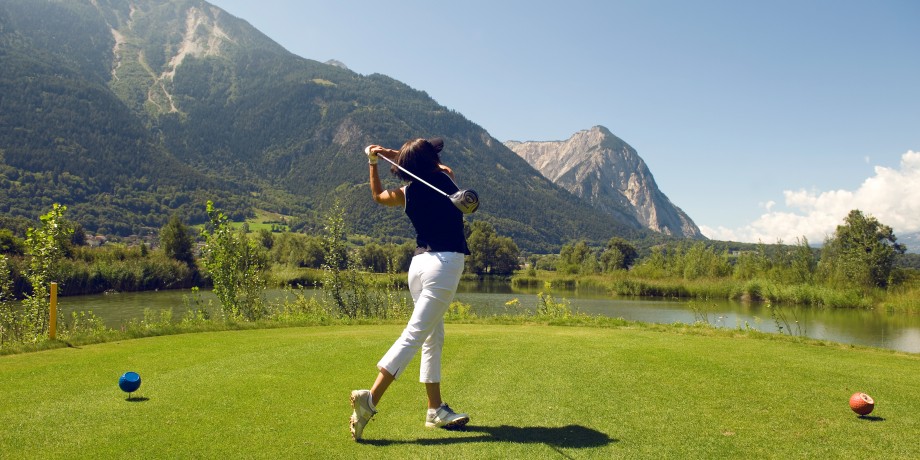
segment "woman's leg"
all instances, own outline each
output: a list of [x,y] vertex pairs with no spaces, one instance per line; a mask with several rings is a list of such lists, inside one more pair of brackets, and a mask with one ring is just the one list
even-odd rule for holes
[[[384,394],[396,377],[385,368],[383,364],[383,358],[377,365],[379,371],[378,375],[370,391],[373,405],[376,406]],[[422,291],[422,285],[418,266],[413,266],[411,262],[408,274],[408,284],[413,303],[416,304]],[[415,258],[411,260],[414,262]]]
[[376,380],[370,391],[372,399],[373,406],[376,407],[383,395],[391,384],[395,379],[393,375],[392,375],[383,368],[379,372]]
[[420,366],[420,381],[425,384],[428,398],[428,409],[437,409],[442,403],[440,391],[441,371],[441,357],[444,340],[444,322],[442,317],[438,324],[423,344],[422,349],[422,356]]
[[435,383],[441,381],[441,359],[444,341],[444,321],[442,317],[438,322],[424,342],[421,349],[420,376],[420,382],[425,383]]
[[[440,326],[439,334],[431,339],[443,343],[443,317],[449,306],[463,270],[463,256],[455,257],[450,253],[426,253],[414,257],[410,269],[410,289],[416,301],[412,316],[402,334],[378,363],[378,370],[386,370],[396,380],[416,353]],[[431,365],[422,367],[422,381],[426,383],[440,380],[440,344],[432,342],[430,351],[437,349],[438,353],[423,358],[423,362],[428,361]]]
[[463,270],[464,258],[463,254],[445,253],[428,253],[414,257],[410,266],[409,285],[414,302],[413,314],[402,334],[378,363],[379,373],[371,390],[356,390],[352,392],[352,405],[355,410],[350,420],[352,436],[357,440],[361,439],[364,427],[376,411],[376,406],[392,382],[400,375],[419,348],[423,348],[423,354],[420,378],[426,385],[430,409],[426,418],[426,426],[450,428],[464,425],[470,420],[466,414],[457,414],[442,404],[440,393],[440,366],[444,332],[443,317],[452,301]]
[[441,406],[443,402],[441,397],[440,386],[440,382],[433,383],[425,383],[427,397],[428,401],[428,409],[437,409]]
[[[442,315],[433,331],[425,341],[422,347],[422,355],[420,369],[420,381],[425,384],[429,412],[429,416],[425,423],[431,426],[442,426],[446,424],[462,425],[469,419],[468,415],[443,412],[441,408],[443,402],[441,394],[441,365],[444,340],[444,320]],[[431,285],[430,290],[437,291],[436,295],[446,301],[448,306],[453,299],[463,268],[464,256],[459,254],[450,254],[445,265],[449,265],[452,270],[447,270]],[[443,421],[439,419],[439,415],[444,417]]]

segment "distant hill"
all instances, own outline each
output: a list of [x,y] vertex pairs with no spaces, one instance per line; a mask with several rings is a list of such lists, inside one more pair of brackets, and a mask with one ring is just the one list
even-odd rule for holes
[[686,213],[672,203],[660,190],[646,164],[634,149],[603,126],[596,126],[591,129],[580,131],[565,141],[506,141],[506,145],[536,168],[546,177],[605,213],[614,216],[620,221],[632,223],[636,228],[646,228],[668,235],[698,239],[705,239],[699,229]]
[[549,180],[479,126],[431,99],[427,94],[381,74],[362,76],[335,62],[325,64],[293,55],[249,24],[202,0],[6,0],[0,3],[0,171],[0,214],[35,218],[57,201],[71,207],[70,215],[91,232],[125,234],[155,231],[175,212],[193,223],[204,221],[204,202],[210,199],[236,218],[263,209],[295,217],[303,231],[320,230],[326,210],[336,201],[346,208],[353,231],[382,239],[412,235],[407,220],[398,209],[383,209],[370,201],[363,147],[373,142],[398,148],[408,138],[440,136],[447,140],[443,160],[456,170],[460,185],[478,190],[483,203],[473,218],[488,221],[527,251],[549,252],[576,238],[600,244],[611,237],[658,238],[626,217],[600,212]]
[[916,232],[912,233],[909,233],[898,235],[898,243],[903,244],[907,247],[907,252],[915,254],[920,254],[920,232]]

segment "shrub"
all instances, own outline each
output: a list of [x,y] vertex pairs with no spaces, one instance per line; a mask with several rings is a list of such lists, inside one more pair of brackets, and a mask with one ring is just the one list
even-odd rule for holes
[[258,244],[232,228],[227,217],[213,206],[213,202],[207,201],[207,212],[210,219],[209,228],[203,232],[206,242],[203,254],[203,262],[214,284],[214,292],[220,302],[224,313],[234,320],[239,319],[251,321],[259,319],[265,314],[263,294],[266,284],[265,275],[266,259]]

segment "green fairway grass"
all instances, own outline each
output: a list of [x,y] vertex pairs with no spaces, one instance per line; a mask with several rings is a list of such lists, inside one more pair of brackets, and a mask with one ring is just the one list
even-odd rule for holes
[[[401,331],[400,325],[306,327],[189,334],[138,339],[0,357],[0,458],[383,458],[920,458],[920,356],[872,349],[824,345],[729,334],[689,334],[663,328],[634,327],[614,328],[470,324],[448,324],[444,360],[444,399],[456,410],[471,413],[471,425],[463,432],[424,428],[425,388],[417,380],[419,358],[391,388],[365,431],[365,443],[353,443],[348,430],[350,390],[368,387],[376,375],[375,363]],[[851,393],[867,391],[878,402],[871,418],[858,418],[847,406]],[[125,371],[139,372],[143,383],[130,402],[116,384]]]

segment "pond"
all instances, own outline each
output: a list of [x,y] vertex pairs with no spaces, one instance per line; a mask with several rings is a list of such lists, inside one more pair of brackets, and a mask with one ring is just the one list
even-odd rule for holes
[[[746,303],[722,300],[714,301],[698,301],[611,297],[601,290],[578,289],[574,290],[557,290],[552,293],[556,301],[567,301],[573,310],[592,315],[600,315],[650,323],[691,323],[702,321],[724,328],[752,328],[763,332],[799,335],[842,343],[871,346],[920,354],[920,316],[880,312],[872,310],[830,309],[790,306],[767,308],[763,303]],[[185,306],[191,297],[190,290],[170,290],[68,297],[59,298],[59,310],[65,316],[74,311],[91,311],[102,319],[110,327],[116,328],[133,319],[143,318],[145,308],[154,311],[172,309],[177,317],[189,308]],[[538,290],[516,289],[505,283],[462,282],[455,299],[472,306],[476,314],[492,314],[506,311],[506,303],[516,298],[521,308],[535,310],[539,303]],[[217,300],[211,292],[201,291],[202,300]],[[285,295],[282,290],[270,290],[267,296],[274,298]]]

